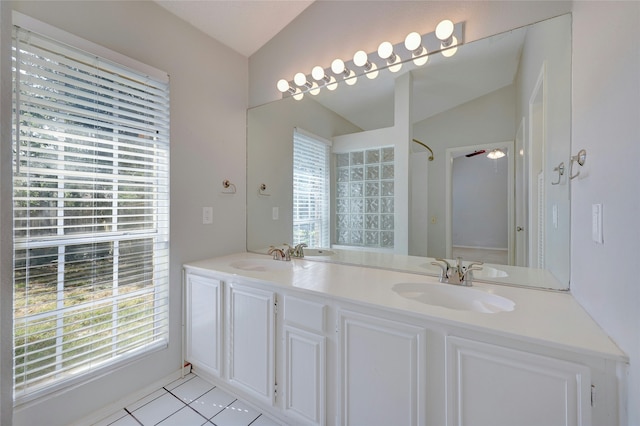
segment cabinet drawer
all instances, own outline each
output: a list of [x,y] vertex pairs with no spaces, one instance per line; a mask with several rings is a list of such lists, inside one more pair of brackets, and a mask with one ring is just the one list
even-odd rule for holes
[[314,302],[296,297],[285,295],[284,300],[284,320],[288,323],[295,325],[317,332],[323,333],[325,330],[325,317],[326,305],[320,303]]

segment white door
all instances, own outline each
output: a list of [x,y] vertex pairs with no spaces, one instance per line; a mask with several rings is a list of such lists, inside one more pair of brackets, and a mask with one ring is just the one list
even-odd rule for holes
[[320,425],[325,424],[325,337],[293,327],[284,326],[285,340],[285,397],[284,408],[286,413],[290,416],[301,420],[305,423]]
[[186,360],[190,362],[196,371],[202,370],[217,377],[221,377],[221,368],[222,346],[221,338],[222,334],[222,318],[221,301],[222,283],[216,279],[190,274],[186,274],[185,300],[186,320],[186,348],[185,352]]
[[275,296],[273,292],[253,288],[235,283],[230,283],[228,289],[228,321],[229,381],[235,386],[262,401],[269,404],[273,404],[275,387],[275,363],[274,359],[275,331]]
[[404,323],[349,311],[340,311],[339,316],[340,320],[340,339],[338,346],[340,361],[339,372],[340,385],[340,425],[421,425],[426,423],[426,348],[426,331],[422,328]]
[[447,426],[514,426],[587,426],[591,424],[590,390],[591,386],[590,371],[588,367],[575,363],[457,337],[447,336]]

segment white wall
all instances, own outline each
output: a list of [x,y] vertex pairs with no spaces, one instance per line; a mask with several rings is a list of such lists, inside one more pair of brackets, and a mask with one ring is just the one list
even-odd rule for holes
[[[640,249],[640,127],[640,2],[584,2],[574,2],[573,55],[572,154],[583,148],[587,150],[587,160],[579,178],[572,181],[571,226],[571,288],[574,295],[611,337],[630,356],[629,394],[628,399],[629,425],[640,425],[640,284],[636,271]],[[604,244],[595,244],[591,238],[591,208],[594,203],[603,203]]]
[[[245,131],[247,100],[248,60],[174,17],[153,2],[103,2],[25,1],[14,3],[14,8],[20,12],[170,73],[171,107],[171,226],[170,342],[168,349],[152,354],[141,361],[96,380],[39,402],[23,410],[16,410],[14,421],[17,425],[66,424],[152,383],[179,369],[181,361],[181,264],[187,261],[245,250]],[[214,225],[201,225],[202,206],[213,206]],[[223,179],[228,179],[236,185],[238,193],[232,196],[220,194]],[[3,269],[12,263],[3,255],[2,263]],[[4,328],[2,342],[12,341]],[[11,41],[2,38],[3,48]],[[2,401],[8,397],[3,388]],[[9,140],[3,138],[3,147]],[[6,65],[2,63],[4,76]],[[3,91],[3,103],[7,94]]]

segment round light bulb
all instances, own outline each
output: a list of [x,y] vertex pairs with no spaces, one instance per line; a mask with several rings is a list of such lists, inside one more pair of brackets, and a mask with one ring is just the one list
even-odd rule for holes
[[361,67],[365,66],[368,62],[368,58],[367,53],[362,50],[355,52],[353,59],[353,62],[356,66]]
[[393,45],[389,42],[384,41],[386,42],[381,43],[378,48],[378,53],[379,57],[386,60],[386,59],[390,58],[393,53]]
[[299,86],[304,86],[307,82],[307,80],[305,74],[301,72],[297,73],[296,73],[294,77],[294,83]]
[[277,83],[277,89],[283,93],[288,91],[290,87],[288,81],[284,79],[280,79]]
[[293,97],[295,100],[299,100],[303,99],[304,95],[299,88],[296,88],[296,91],[294,95],[293,93]]
[[331,91],[335,90],[337,88],[338,84],[335,78],[336,77],[331,76],[328,83],[326,84],[326,88]]
[[449,39],[453,34],[454,29],[454,25],[452,21],[448,20],[442,20],[437,26],[435,32],[436,37],[441,41],[445,41]]
[[[395,72],[399,71],[402,67],[402,63],[401,59],[398,55],[393,53],[393,45],[389,42],[384,42],[379,45],[378,49],[378,53],[379,57],[387,61],[388,68],[390,72]],[[389,62],[393,59],[393,62]]]
[[319,81],[324,79],[325,75],[324,69],[320,66],[315,66],[312,70],[311,74],[313,79]]
[[370,79],[374,79],[378,76],[379,72],[375,63],[371,63],[371,68],[364,74]]
[[354,71],[350,70],[349,73],[349,75],[344,79],[347,85],[352,85],[356,84],[357,80],[357,76],[355,75]]
[[421,47],[422,39],[420,34],[416,32],[411,32],[413,33],[408,34],[405,40],[404,44],[407,50],[413,52]]
[[422,56],[414,56],[413,61],[414,64],[418,66],[421,66],[426,64],[429,58],[429,57],[425,49]]
[[320,88],[316,82],[314,82],[311,84],[311,88],[309,89],[309,93],[314,96],[320,93]]
[[345,71],[345,66],[344,62],[340,59],[336,59],[332,62],[331,67],[332,71],[336,74],[341,74]]
[[456,37],[452,35],[452,41],[450,45],[452,47],[446,48],[445,46],[441,46],[441,48],[445,49],[447,49],[442,51],[442,55],[445,57],[452,57],[457,52],[458,48],[457,46],[458,42]]

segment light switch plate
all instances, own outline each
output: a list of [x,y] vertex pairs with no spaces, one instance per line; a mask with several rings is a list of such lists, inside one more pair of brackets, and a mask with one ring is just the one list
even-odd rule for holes
[[213,208],[211,207],[203,207],[202,210],[202,223],[205,224],[212,224],[213,222]]
[[602,218],[603,214],[603,208],[602,204],[598,203],[592,205],[592,238],[594,242],[599,244],[603,244],[603,222]]

